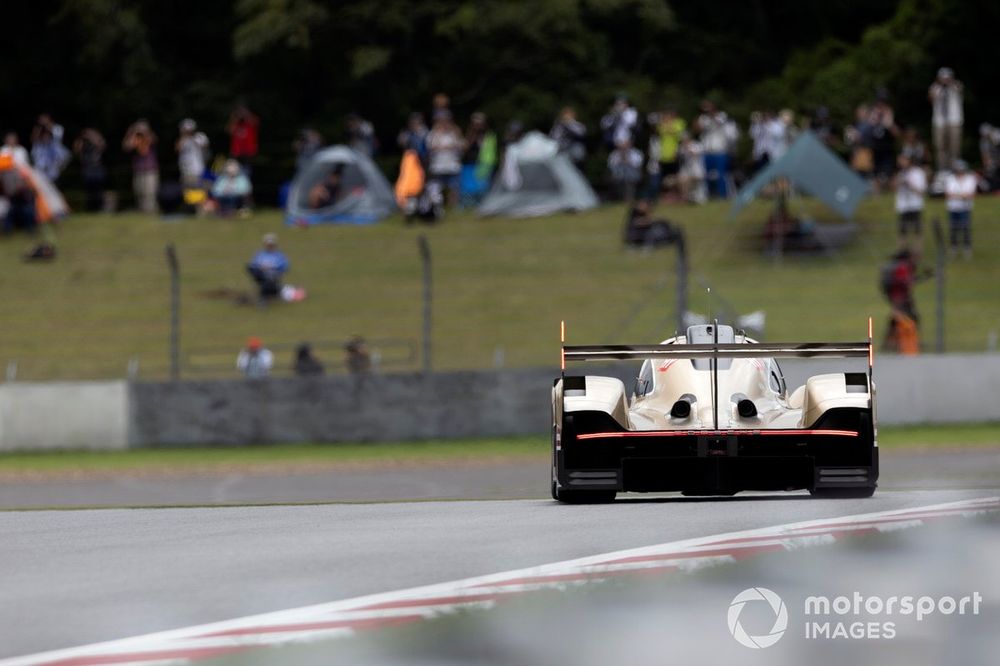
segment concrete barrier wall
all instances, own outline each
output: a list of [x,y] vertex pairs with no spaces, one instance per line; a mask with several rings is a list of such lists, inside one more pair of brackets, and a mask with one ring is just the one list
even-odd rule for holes
[[[373,376],[360,381],[350,377],[138,383],[104,382],[0,385],[0,449],[110,448],[319,441],[375,441],[546,434],[549,428],[549,394],[556,369],[534,369]],[[1000,421],[1000,354],[878,358],[876,370],[879,417],[881,424],[950,423]],[[787,362],[782,363],[790,389],[803,383],[810,374],[866,369],[865,362]],[[634,364],[587,365],[572,369],[591,374],[610,374],[620,377],[631,391]]]
[[125,381],[104,382],[42,383],[10,383],[0,385],[0,450],[47,449],[123,449],[128,447],[128,387]]

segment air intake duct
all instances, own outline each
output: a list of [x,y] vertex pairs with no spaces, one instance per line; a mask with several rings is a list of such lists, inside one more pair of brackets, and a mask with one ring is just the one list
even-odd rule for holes
[[693,395],[688,393],[681,396],[673,405],[670,412],[670,417],[683,419],[690,416],[692,405],[696,401],[696,397]]

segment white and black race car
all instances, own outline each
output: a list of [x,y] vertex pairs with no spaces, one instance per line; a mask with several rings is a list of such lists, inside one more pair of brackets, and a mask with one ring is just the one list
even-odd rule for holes
[[[759,343],[729,326],[714,324],[690,327],[687,332],[656,345],[563,346],[563,376],[556,381],[552,392],[553,440],[552,497],[565,503],[612,501],[618,492],[681,492],[688,495],[728,495],[745,490],[779,491],[808,489],[814,496],[869,497],[877,487],[878,455],[870,322],[868,341],[847,343]],[[868,357],[868,371],[816,375],[789,394],[776,358]],[[566,361],[642,360],[632,397],[617,377],[565,375]]]

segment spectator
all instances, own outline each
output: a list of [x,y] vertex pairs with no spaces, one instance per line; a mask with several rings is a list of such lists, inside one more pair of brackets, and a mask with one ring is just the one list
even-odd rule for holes
[[100,132],[95,128],[89,127],[82,130],[80,134],[73,143],[73,152],[77,155],[81,165],[81,172],[86,198],[86,208],[91,212],[104,208],[104,198],[107,179],[107,173],[103,162],[103,158],[106,148],[106,141]]
[[829,109],[825,106],[821,106],[816,109],[815,113],[811,119],[809,125],[810,130],[828,147],[833,148],[836,146],[838,138],[836,128],[830,116]]
[[245,106],[241,104],[236,107],[230,116],[226,129],[230,137],[230,157],[236,159],[242,166],[248,177],[252,175],[252,161],[258,155],[260,119]]
[[729,156],[732,146],[736,141],[738,132],[726,113],[718,109],[712,100],[704,100],[701,105],[702,112],[696,121],[695,126],[700,136],[700,141],[704,151],[705,179],[710,193],[721,198],[729,197]]
[[927,152],[926,147],[915,128],[911,126],[906,128],[902,134],[902,139],[901,154],[907,157],[912,165],[920,167],[924,167],[927,163]]
[[658,131],[660,120],[660,113],[654,112],[647,115],[647,123],[649,127],[646,149],[645,163],[646,183],[643,189],[643,196],[652,201],[658,200],[663,182],[660,165],[660,159],[661,141]]
[[703,204],[707,199],[707,190],[705,182],[705,173],[704,150],[700,142],[693,138],[689,133],[685,132],[682,136],[679,148],[680,168],[678,179],[683,200],[693,203]]
[[181,121],[179,128],[179,137],[176,144],[181,182],[182,187],[186,189],[202,189],[206,158],[209,148],[209,140],[205,133],[198,131],[196,122],[192,119],[188,118]]
[[353,112],[347,115],[346,126],[346,131],[347,145],[359,153],[368,157],[373,157],[376,151],[377,145],[377,141],[372,123],[366,120],[356,113]]
[[447,94],[438,92],[432,98],[432,104],[431,117],[432,121],[436,118],[439,112],[445,111],[451,114],[450,103],[450,99]]
[[313,187],[309,192],[309,204],[311,208],[318,210],[335,204],[342,197],[342,178],[343,164],[335,164],[327,175],[325,179]]
[[244,211],[249,212],[249,205],[252,192],[252,185],[238,162],[232,158],[226,161],[222,172],[213,183],[211,193],[220,215],[228,216],[237,211]]
[[309,376],[322,376],[325,372],[324,366],[313,354],[311,347],[308,343],[300,343],[296,350],[296,357],[293,369],[295,375],[300,377]]
[[631,144],[634,140],[638,122],[638,111],[630,105],[627,96],[623,93],[619,93],[616,97],[607,114],[603,116],[600,122],[604,144],[609,150],[613,150],[627,140]]
[[459,191],[462,153],[465,147],[463,138],[459,129],[452,119],[451,112],[445,109],[436,111],[433,127],[427,136],[429,188],[430,194],[435,206],[441,206],[446,200],[450,206],[456,203]]
[[273,366],[273,353],[264,346],[260,338],[252,335],[248,340],[245,348],[241,350],[237,358],[236,367],[248,378],[254,379],[268,377]]
[[945,180],[946,207],[949,215],[950,237],[950,256],[954,259],[960,246],[963,250],[963,255],[966,260],[971,259],[972,255],[971,243],[971,217],[978,181],[977,175],[969,171],[967,163],[962,160],[956,160],[952,166],[952,173],[949,173]]
[[607,162],[612,184],[617,198],[631,203],[634,198],[636,186],[642,178],[643,155],[641,151],[631,145],[631,141],[625,140],[616,146],[609,156]]
[[938,70],[936,79],[929,89],[928,95],[932,108],[933,139],[937,162],[938,172],[947,171],[960,156],[961,148],[961,135],[964,122],[963,97],[963,84],[955,78],[953,71],[947,67],[943,67]]
[[650,249],[657,246],[669,244],[680,240],[681,236],[678,231],[671,223],[664,219],[653,219],[651,212],[651,203],[646,200],[639,200],[632,206],[626,219],[624,241],[627,246],[639,247]]
[[898,217],[898,231],[901,243],[905,247],[909,235],[913,234],[914,240],[918,241],[922,232],[922,214],[924,207],[924,197],[928,187],[926,172],[905,154],[901,154],[898,159],[899,170],[894,181],[896,193],[895,206]]
[[582,163],[586,156],[586,126],[577,119],[575,109],[569,105],[561,110],[550,131],[550,136],[558,145],[559,152],[566,154],[573,163],[578,166]]
[[849,146],[851,151],[850,162],[851,166],[858,174],[867,179],[872,177],[874,170],[874,158],[872,150],[872,129],[870,121],[869,106],[862,104],[855,109],[855,122],[847,127],[844,132],[845,143]]
[[42,126],[37,132],[33,133],[34,138],[31,150],[31,158],[34,168],[43,174],[54,183],[57,182],[62,170],[71,157],[70,153],[62,143],[56,139],[50,128]]
[[372,363],[371,356],[364,338],[360,336],[354,336],[344,345],[345,357],[345,364],[349,373],[353,375],[365,375],[371,372]]
[[871,144],[873,160],[873,169],[877,191],[883,190],[890,182],[895,166],[895,141],[899,131],[895,123],[893,109],[888,100],[888,92],[884,89],[880,89],[876,95],[876,100],[869,110],[869,121],[871,129]]
[[14,157],[8,154],[0,156],[0,161],[5,162],[0,169],[0,197],[6,198],[8,206],[4,215],[2,228],[4,235],[18,229],[34,233],[37,223],[35,204],[35,192],[29,183],[14,164]]
[[309,163],[312,159],[314,155],[320,151],[323,145],[323,140],[321,134],[317,131],[311,128],[303,128],[295,140],[292,145],[296,156],[296,173],[301,172]]
[[465,136],[465,148],[462,155],[461,188],[461,205],[471,207],[477,205],[488,191],[497,160],[497,137],[490,127],[484,112],[474,112],[470,119],[470,123]]
[[401,130],[397,136],[397,144],[402,151],[411,150],[415,152],[422,162],[426,162],[427,156],[427,147],[426,143],[427,137],[429,131],[425,123],[423,114],[419,112],[411,112],[408,118],[406,127]]
[[753,142],[752,153],[754,173],[780,157],[787,148],[787,128],[781,117],[777,116],[770,110],[751,113],[751,123],[749,132]]
[[131,125],[128,129],[122,143],[123,150],[132,154],[133,182],[133,190],[138,208],[144,213],[157,213],[157,195],[159,187],[159,172],[155,147],[157,138],[146,120],[140,119]]
[[883,347],[887,350],[907,354],[915,354],[919,352],[919,316],[916,310],[913,292],[916,281],[929,277],[930,271],[919,272],[917,268],[917,257],[910,249],[903,249],[896,253],[888,264],[883,267],[881,280],[883,292],[889,302],[891,311],[888,330]]
[[980,153],[983,169],[983,174],[989,185],[990,192],[1000,188],[1000,129],[983,122],[980,126]]
[[50,114],[46,112],[39,115],[30,137],[33,145],[39,139],[42,132],[47,131],[57,143],[62,144],[64,139],[64,129],[62,125],[55,123]]
[[3,145],[0,149],[0,155],[9,155],[15,163],[26,165],[30,163],[28,151],[20,144],[18,135],[14,132],[8,132],[5,136]]
[[264,235],[262,242],[263,248],[254,255],[247,266],[247,270],[259,288],[259,303],[264,306],[268,300],[279,296],[282,288],[282,278],[289,269],[289,262],[285,254],[278,249],[277,235],[269,233]]
[[676,110],[669,106],[661,113],[657,129],[660,146],[659,151],[660,177],[668,181],[668,188],[678,175],[680,167],[679,149],[681,137],[686,130],[686,122],[676,114]]

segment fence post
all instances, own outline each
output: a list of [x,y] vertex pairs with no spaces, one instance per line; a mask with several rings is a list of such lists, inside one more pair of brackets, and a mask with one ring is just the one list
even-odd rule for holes
[[936,246],[936,265],[935,269],[936,295],[936,327],[935,352],[940,354],[945,352],[945,328],[944,324],[945,314],[944,309],[945,289],[946,253],[944,233],[939,218],[934,218],[933,223]]
[[171,289],[169,354],[170,358],[170,377],[172,381],[180,380],[180,354],[179,350],[180,336],[180,287],[179,264],[175,246],[172,242],[166,245],[166,256],[170,274]]
[[430,373],[432,368],[432,261],[429,243],[424,235],[420,235],[417,240],[423,266],[423,373]]
[[678,228],[675,242],[677,249],[677,277],[676,281],[677,297],[677,333],[682,336],[685,332],[685,322],[688,309],[688,263],[684,230]]

